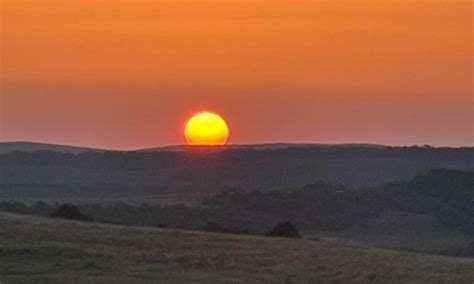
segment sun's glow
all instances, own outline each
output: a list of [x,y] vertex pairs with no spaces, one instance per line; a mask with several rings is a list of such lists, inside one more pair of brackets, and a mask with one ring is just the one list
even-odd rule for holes
[[191,117],[186,124],[184,130],[184,136],[187,144],[193,146],[214,146],[225,145],[227,142],[229,134],[229,130],[227,124],[223,118],[217,114],[210,112],[200,112]]

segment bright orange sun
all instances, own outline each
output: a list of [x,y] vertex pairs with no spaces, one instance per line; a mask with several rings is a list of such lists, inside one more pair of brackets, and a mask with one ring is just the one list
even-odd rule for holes
[[214,146],[225,145],[228,139],[229,134],[229,130],[227,124],[223,118],[216,113],[208,112],[200,112],[191,117],[186,124],[184,129],[184,133],[185,139],[188,145],[197,146]]

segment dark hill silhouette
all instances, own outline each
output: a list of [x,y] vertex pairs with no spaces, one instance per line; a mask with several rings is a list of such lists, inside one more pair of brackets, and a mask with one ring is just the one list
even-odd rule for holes
[[[226,150],[240,150],[244,149],[251,150],[273,150],[293,148],[302,148],[306,149],[311,148],[328,148],[332,147],[347,148],[358,148],[362,147],[369,148],[386,148],[387,146],[376,144],[309,144],[287,143],[269,143],[265,144],[231,144],[223,146],[217,148],[213,147],[200,146],[201,149],[217,151]],[[180,146],[170,146],[160,147],[141,149],[135,151],[142,152],[154,152],[177,151],[188,151],[191,147],[182,145]]]
[[25,152],[14,152],[0,155],[0,197],[9,198],[17,197],[66,198],[103,198],[154,195],[164,193],[203,193],[216,192],[227,186],[239,187],[245,190],[269,190],[300,186],[320,180],[349,187],[372,186],[398,180],[408,180],[433,168],[442,168],[462,170],[474,170],[474,148],[391,147],[355,146],[332,146],[330,147],[296,147],[256,150],[251,149],[201,148],[188,148],[184,151],[146,152],[87,152],[75,154],[47,151],[29,153]]
[[[3,154],[15,152],[30,152],[49,151],[75,154],[87,152],[102,152],[106,151],[125,152],[178,152],[189,151],[191,148],[185,145],[177,145],[157,147],[132,150],[127,151],[109,150],[87,147],[63,145],[47,143],[31,142],[0,142],[0,154]],[[258,150],[271,150],[293,148],[327,148],[336,146],[343,148],[373,147],[374,148],[386,148],[387,146],[375,144],[307,144],[285,143],[269,143],[267,144],[233,144],[217,147],[211,147],[201,146],[198,148],[208,151],[212,150],[214,151],[243,149]]]
[[4,154],[9,153],[20,151],[21,152],[27,152],[50,151],[75,154],[81,153],[88,152],[100,152],[105,150],[85,147],[70,146],[44,143],[28,142],[0,142],[0,154]]

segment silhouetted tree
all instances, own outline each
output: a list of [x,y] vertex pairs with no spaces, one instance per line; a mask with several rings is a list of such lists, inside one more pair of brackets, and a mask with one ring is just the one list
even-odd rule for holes
[[278,237],[298,238],[302,238],[301,237],[297,229],[288,221],[287,222],[277,223],[279,224],[275,225],[271,231],[267,233],[267,236]]
[[80,212],[79,208],[77,206],[70,204],[64,204],[60,206],[59,207],[56,211],[51,214],[51,217],[54,217],[68,219],[84,221],[92,221],[92,218],[89,217]]

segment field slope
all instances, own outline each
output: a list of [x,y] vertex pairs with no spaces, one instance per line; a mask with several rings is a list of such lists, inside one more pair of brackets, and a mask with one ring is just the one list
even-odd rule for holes
[[85,223],[37,217],[0,213],[0,283],[37,283],[82,282],[86,283],[121,282],[151,282],[164,281],[168,283],[188,281],[205,283],[230,282],[314,283],[318,281],[335,282],[432,282],[472,283],[474,279],[474,259],[445,257],[383,250],[327,240],[314,241],[217,234],[198,232]]

